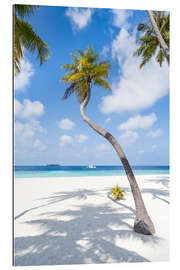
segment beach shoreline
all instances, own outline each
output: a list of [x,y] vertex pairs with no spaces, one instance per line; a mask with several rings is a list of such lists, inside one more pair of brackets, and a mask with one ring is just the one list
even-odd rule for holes
[[[32,179],[41,180],[54,180],[52,179],[61,180],[73,180],[73,179],[77,180],[82,178],[84,179],[85,177],[85,180],[89,180],[91,178],[95,179],[106,178],[104,179],[113,178],[111,177],[115,178],[126,177],[126,175],[116,175],[112,176],[81,176],[65,177],[14,177],[15,180],[27,180],[31,179],[32,181]],[[141,175],[135,174],[134,173],[135,177],[139,178],[143,177],[147,178],[145,177],[165,177],[170,175],[168,174],[162,174],[154,175],[156,174],[145,175]]]
[[[135,175],[142,194],[147,210],[153,221],[155,226],[156,232],[155,236],[147,236],[135,233],[133,228],[135,213],[134,203],[128,180],[125,176],[104,176],[60,178],[14,178],[14,240],[15,265],[50,265],[102,263],[137,262],[169,261],[169,175]],[[108,198],[107,194],[117,183],[125,192],[125,201],[114,202]]]

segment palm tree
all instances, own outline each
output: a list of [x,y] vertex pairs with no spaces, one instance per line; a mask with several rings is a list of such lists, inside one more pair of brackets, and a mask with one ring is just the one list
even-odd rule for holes
[[34,31],[32,26],[28,22],[24,20],[24,18],[30,16],[30,15],[35,13],[39,6],[27,5],[14,5],[13,9],[14,29],[14,35],[13,50],[14,58],[14,72],[16,76],[20,71],[21,67],[20,66],[20,61],[23,57],[23,47],[32,53],[36,52],[37,53],[37,57],[39,60],[41,65],[43,64],[46,59],[47,61],[48,55],[49,57],[50,52],[47,46],[44,42]]
[[[168,14],[167,19],[164,12],[147,11],[148,16],[150,21],[159,43],[164,55],[165,56],[168,63],[169,66],[169,64],[169,27],[169,21],[170,17]],[[163,31],[167,31],[168,32],[164,34]],[[155,19],[159,17],[161,18],[158,20]],[[163,39],[162,33],[165,35]],[[156,12],[158,14],[159,16],[156,16]],[[159,23],[159,29],[158,26],[158,21]],[[162,27],[161,24],[161,20],[162,22]],[[167,45],[166,43],[167,40]]]
[[88,49],[84,52],[78,50],[78,54],[72,54],[73,59],[71,64],[67,64],[61,67],[68,73],[61,79],[69,85],[64,94],[63,99],[67,99],[72,93],[76,93],[79,103],[80,101],[80,112],[83,120],[94,130],[99,134],[105,138],[112,145],[119,157],[123,165],[128,179],[130,184],[135,203],[136,211],[136,216],[134,226],[134,230],[139,233],[146,234],[150,235],[155,233],[154,226],[148,214],[143,201],[141,193],[132,170],[128,161],[125,154],[117,141],[112,135],[103,128],[99,126],[85,115],[84,110],[88,103],[90,99],[92,88],[93,85],[98,87],[102,87],[106,90],[111,90],[110,86],[106,79],[108,76],[108,72],[110,68],[110,64],[105,61],[98,61],[99,55],[94,53],[92,47],[88,47]]
[[134,55],[143,57],[142,58],[142,62],[140,66],[141,69],[152,57],[152,56],[156,55],[156,61],[162,66],[163,61],[166,59],[169,66],[169,54],[170,32],[169,28],[170,24],[170,14],[166,15],[166,13],[162,11],[147,11],[151,24],[140,23],[138,26],[137,30],[142,33],[144,33],[145,34],[140,37],[139,42],[140,46],[139,47],[134,54]]

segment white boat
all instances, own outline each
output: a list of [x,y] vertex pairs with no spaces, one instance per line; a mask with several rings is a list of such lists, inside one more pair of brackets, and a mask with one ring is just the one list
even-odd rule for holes
[[88,165],[87,168],[92,168],[90,169],[95,168],[97,167],[94,165]]

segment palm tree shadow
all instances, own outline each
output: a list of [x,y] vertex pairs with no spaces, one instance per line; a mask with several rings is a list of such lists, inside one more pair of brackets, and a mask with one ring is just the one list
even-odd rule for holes
[[158,199],[168,204],[169,204],[169,201],[163,198],[162,199],[162,195],[164,197],[169,197],[169,191],[167,190],[149,189],[150,188],[146,189],[142,189],[142,193],[149,193],[151,194],[153,199]]
[[[149,243],[156,246],[160,240],[160,238],[153,236],[146,236],[135,233],[128,221],[132,219],[134,220],[134,210],[120,202],[121,208],[114,208],[111,204],[107,203],[107,205],[100,206],[96,206],[89,204],[85,204],[82,206],[77,206],[75,210],[48,212],[41,214],[42,219],[33,220],[28,220],[25,224],[38,227],[44,232],[39,235],[15,238],[15,265],[53,265],[76,264],[117,262],[147,262],[148,259],[133,251],[122,247],[117,243],[117,239],[133,239],[133,241],[141,241],[145,243]],[[69,192],[61,192],[62,198],[57,192],[55,195],[48,198],[43,198],[49,203],[53,203],[76,196],[80,199],[85,199],[81,189],[79,193]],[[95,193],[90,191],[85,194],[89,196]],[[59,199],[55,196],[59,196]]]
[[34,210],[36,210],[40,208],[42,208],[49,205],[59,203],[59,202],[73,198],[75,198],[79,200],[83,200],[87,199],[88,196],[99,195],[97,191],[94,191],[86,189],[81,189],[77,190],[69,192],[55,192],[53,196],[40,198],[36,200],[42,201],[46,201],[47,202],[40,205],[29,209],[24,211],[16,216],[15,217],[14,219],[16,220],[17,219]]
[[165,188],[167,189],[153,189],[145,188],[147,189],[142,189],[142,193],[148,193],[152,194],[152,198],[154,199],[158,199],[168,204],[169,204],[169,201],[164,198],[165,197],[169,197],[169,176],[162,176],[164,177],[158,176],[160,177],[156,177],[156,179],[149,179],[145,181],[150,182],[152,182],[156,184],[160,184]]
[[[98,190],[95,191],[86,189],[80,189],[75,191],[67,192],[55,192],[53,196],[48,197],[44,197],[37,200],[42,201],[46,201],[46,203],[44,203],[38,206],[26,210],[19,214],[14,218],[15,220],[34,210],[36,210],[40,208],[42,208],[49,205],[58,203],[68,199],[75,198],[79,200],[86,200],[88,196],[92,196],[96,195],[101,196]],[[159,199],[163,201],[168,204],[169,204],[169,200],[168,202],[167,200],[162,198],[161,196],[168,196],[169,194],[168,190],[164,191],[156,189],[141,189],[142,193],[151,193],[154,200],[155,199]],[[148,179],[147,182],[152,181],[155,183],[160,183],[166,187],[168,188],[169,186],[169,177],[160,177],[160,178],[156,180],[152,179]],[[130,192],[130,188],[124,188],[125,193],[126,192]],[[111,188],[103,190],[104,191],[109,191],[110,189]]]
[[169,185],[170,179],[169,181],[169,176],[162,176],[164,177],[160,176],[157,176],[156,179],[147,179],[146,182],[150,182],[153,183],[151,182],[158,184],[162,184],[165,188],[169,189]]

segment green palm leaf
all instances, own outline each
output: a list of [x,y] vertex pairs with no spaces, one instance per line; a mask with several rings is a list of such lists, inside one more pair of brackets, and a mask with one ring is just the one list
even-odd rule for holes
[[71,94],[75,93],[80,103],[86,98],[87,94],[90,89],[91,85],[93,84],[98,87],[102,87],[106,90],[111,90],[110,84],[104,79],[108,77],[108,72],[110,68],[110,64],[105,61],[98,61],[99,55],[94,53],[93,49],[90,45],[87,50],[83,52],[84,51],[77,50],[78,54],[71,54],[72,58],[72,63],[63,65],[62,67],[66,72],[65,76],[62,79],[65,83],[69,85],[64,94],[63,99],[67,99]]
[[14,50],[14,66],[15,76],[19,71],[20,73],[20,61],[23,57],[22,45],[25,49],[26,49],[32,53],[36,53],[37,57],[39,60],[41,65],[47,60],[50,54],[50,52],[47,45],[34,31],[32,26],[28,22],[23,20],[25,16],[29,16],[30,14],[34,14],[34,13],[38,8],[38,6],[22,5],[15,5],[14,8],[14,42],[13,46]]
[[35,13],[39,8],[39,6],[29,5],[25,5],[17,4],[15,5],[14,6],[14,11],[16,15],[23,19],[27,16],[34,14],[35,14]]
[[49,50],[47,46],[39,36],[33,31],[33,27],[27,22],[21,21],[18,19],[17,18],[16,25],[19,37],[20,42],[24,47],[26,49],[32,53],[37,52],[37,59],[38,57],[40,61],[40,65],[42,65],[48,58],[49,54]]
[[97,87],[102,87],[106,90],[110,90],[111,92],[111,88],[109,83],[105,80],[101,78],[95,78],[94,81],[94,85],[99,86]]
[[[149,62],[154,55],[156,55],[156,60],[160,65],[161,66],[165,58],[165,57],[162,50],[160,46],[157,38],[155,34],[151,25],[140,23],[137,28],[138,32],[145,33],[140,37],[139,41],[139,45],[138,49],[134,52],[133,56],[137,56],[142,58],[142,63],[141,61],[140,68],[141,68],[147,63]],[[170,16],[165,14],[165,12],[161,11],[153,11],[153,15],[157,25],[164,40],[169,47],[169,26]]]
[[164,60],[163,53],[163,49],[162,51],[161,47],[156,57],[157,62],[160,64],[161,67]]

